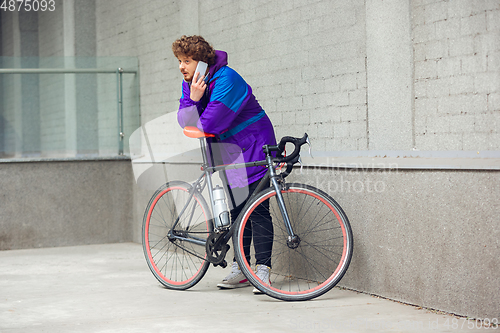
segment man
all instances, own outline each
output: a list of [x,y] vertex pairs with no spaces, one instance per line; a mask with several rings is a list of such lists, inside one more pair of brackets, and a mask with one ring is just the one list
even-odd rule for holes
[[[172,44],[173,54],[179,59],[179,68],[184,78],[179,110],[177,116],[180,127],[195,126],[205,132],[215,134],[215,138],[207,140],[210,146],[218,146],[223,163],[249,162],[266,159],[262,146],[277,144],[272,124],[252,93],[252,89],[237,72],[227,66],[227,52],[215,51],[202,36],[183,36]],[[250,262],[250,245],[253,237],[256,256],[256,274],[262,281],[269,281],[271,262],[272,243],[267,240],[272,237],[272,226],[268,210],[252,215],[252,222],[244,232],[245,252],[248,262]],[[266,172],[266,168],[257,166],[244,169],[226,170],[228,186],[236,200],[238,206],[230,211],[233,223],[244,205],[248,195],[252,193]],[[218,284],[218,288],[236,288],[250,285],[240,270],[237,263],[233,262],[231,273]],[[206,73],[194,73],[199,61],[207,63],[209,67]],[[265,215],[254,219],[254,215]],[[256,288],[253,293],[260,293]]]

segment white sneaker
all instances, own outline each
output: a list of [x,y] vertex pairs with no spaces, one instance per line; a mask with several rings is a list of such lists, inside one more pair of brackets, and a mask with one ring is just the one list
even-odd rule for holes
[[217,284],[217,286],[221,289],[231,289],[250,286],[250,283],[241,271],[237,263],[238,262],[233,262],[232,266],[232,270],[230,274],[223,279],[221,283]]
[[[256,268],[256,275],[260,280],[269,285],[271,285],[270,278],[270,272],[271,268],[265,265],[257,265]],[[262,294],[262,293],[259,289],[255,288],[253,290],[254,295],[255,294]]]

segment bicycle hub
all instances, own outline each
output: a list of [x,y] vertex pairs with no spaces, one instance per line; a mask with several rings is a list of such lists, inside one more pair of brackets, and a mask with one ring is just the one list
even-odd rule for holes
[[295,235],[293,236],[289,236],[287,242],[287,246],[291,249],[296,249],[300,244],[301,240],[299,236]]

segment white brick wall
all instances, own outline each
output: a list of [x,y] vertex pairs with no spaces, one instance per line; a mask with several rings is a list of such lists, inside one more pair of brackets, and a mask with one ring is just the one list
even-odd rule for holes
[[[190,2],[199,15],[193,27],[216,47],[229,52],[229,64],[245,78],[253,88],[256,96],[274,123],[278,136],[310,134],[317,150],[368,150],[367,126],[370,120],[370,107],[367,103],[366,32],[366,1],[330,1],[322,0],[296,1],[244,0],[236,1],[204,0]],[[412,0],[411,4],[414,71],[414,142],[419,150],[469,150],[500,149],[498,126],[500,119],[500,4],[498,0]],[[176,61],[171,52],[171,42],[183,34],[190,16],[184,2],[152,0],[96,0],[97,56],[137,56],[140,64],[141,118],[144,123],[177,110],[181,80]],[[62,16],[62,11],[58,13],[39,13],[40,56],[60,55],[63,49],[60,17],[48,17],[52,14]],[[3,55],[13,55],[12,35],[3,19]],[[51,122],[49,115],[41,121]]]
[[[199,32],[217,48],[229,52],[229,65],[239,71],[253,88],[256,96],[273,121],[278,135],[299,135],[308,131],[318,150],[364,150],[368,148],[367,121],[370,117],[366,99],[366,56],[365,7],[363,1],[345,2],[319,1],[263,1],[199,1]],[[484,125],[484,118],[497,122],[499,118],[499,5],[498,1],[447,1],[423,0],[411,2],[415,74],[415,145],[419,150],[469,150],[498,149],[498,128]],[[182,34],[179,2],[144,1],[139,4],[133,1],[97,1],[98,55],[134,55],[139,57],[141,69],[141,110],[143,124],[167,112],[175,112],[180,92],[180,77],[177,71],[177,63],[170,51],[171,42]]]
[[169,112],[176,111],[178,98],[180,97],[180,83],[182,78],[176,74],[177,62],[170,49],[172,42],[179,36],[179,7],[176,1],[143,1],[139,2],[131,0],[123,1],[108,0],[96,2],[97,28],[97,56],[138,56],[141,74],[140,78],[141,96],[141,114],[143,123]]
[[[348,3],[325,1],[199,1],[199,32],[218,49],[229,52],[229,65],[238,71],[252,87],[257,98],[268,113],[276,128],[277,136],[310,134],[314,141],[316,150],[339,150],[366,149],[366,131],[358,130],[366,127],[366,78],[364,42],[364,13],[363,0]],[[139,57],[141,72],[141,106],[142,122],[145,123],[167,112],[176,111],[180,90],[181,77],[178,72],[177,63],[170,50],[171,43],[181,35],[178,2],[142,1],[139,6],[133,1],[108,1],[97,1],[97,48],[99,56],[132,55]],[[334,141],[335,124],[353,128]]]
[[[141,121],[143,125],[150,124],[147,128],[148,139],[155,144],[154,153],[173,149],[169,144],[170,126],[162,126],[164,119],[163,115],[177,111],[179,98],[181,93],[180,86],[182,78],[178,73],[178,64],[171,51],[171,45],[174,40],[179,37],[179,3],[175,1],[164,1],[152,0],[139,2],[130,0],[124,1],[101,1],[97,0],[96,5],[96,28],[97,56],[138,56],[140,69],[140,99]],[[176,135],[182,135],[179,126]],[[153,120],[158,118],[158,122]]]
[[229,52],[229,65],[237,70],[251,85],[257,98],[272,120],[278,136],[289,135],[301,136],[305,131],[311,136],[316,150],[339,150],[366,149],[366,85],[364,17],[363,1],[340,2],[324,1],[238,1],[239,6],[228,5],[223,2],[204,2],[200,3],[200,13],[209,13],[200,17],[200,33],[213,43],[215,47]]
[[500,2],[495,0],[470,1],[466,0],[452,1],[412,1],[415,80],[415,136],[416,147],[421,150],[498,150],[500,146],[500,134],[499,130],[500,110],[498,103],[500,88],[500,71],[498,66],[500,51],[500,28],[499,24]]

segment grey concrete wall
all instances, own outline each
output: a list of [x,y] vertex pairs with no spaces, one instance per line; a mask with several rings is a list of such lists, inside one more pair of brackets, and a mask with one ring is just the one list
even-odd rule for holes
[[497,317],[500,310],[497,296],[500,292],[499,265],[498,257],[500,252],[500,231],[498,227],[500,212],[500,171],[420,170],[386,169],[369,168],[365,170],[349,169],[308,168],[301,175],[296,171],[289,179],[321,188],[332,196],[344,209],[350,220],[354,236],[354,253],[350,268],[340,284],[349,288],[409,303],[466,316],[486,318]]
[[133,176],[129,159],[122,160],[22,162],[0,163],[0,250],[90,244],[132,241]]

